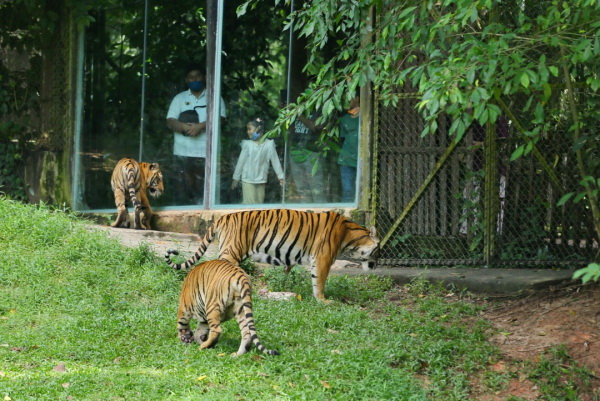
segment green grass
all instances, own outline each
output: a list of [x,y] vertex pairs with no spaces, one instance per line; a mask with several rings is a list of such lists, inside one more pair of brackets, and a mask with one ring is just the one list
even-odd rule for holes
[[0,378],[0,399],[29,400],[333,400],[469,400],[470,376],[486,367],[495,352],[486,340],[487,325],[476,319],[477,307],[465,302],[448,302],[436,292],[422,283],[412,284],[406,303],[392,302],[386,294],[393,287],[389,279],[330,277],[325,295],[335,301],[327,306],[317,302],[311,296],[310,281],[303,270],[295,268],[289,277],[274,269],[255,279],[275,290],[297,291],[303,295],[303,301],[278,301],[253,298],[258,333],[264,346],[279,350],[280,356],[267,357],[256,350],[237,358],[229,356],[238,349],[240,333],[235,322],[227,322],[220,340],[215,349],[200,351],[197,345],[185,345],[179,342],[176,331],[176,313],[182,274],[169,269],[146,243],[132,249],[124,248],[101,232],[91,230],[71,214],[41,206],[28,206],[0,198]]

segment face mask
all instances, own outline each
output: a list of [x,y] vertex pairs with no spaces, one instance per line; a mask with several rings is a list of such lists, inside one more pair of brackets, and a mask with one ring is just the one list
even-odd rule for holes
[[188,82],[187,84],[190,90],[194,92],[198,92],[204,89],[205,87],[205,82],[203,81],[191,81],[193,82]]
[[251,139],[254,141],[256,141],[260,136],[261,135],[257,132],[254,132],[252,135]]

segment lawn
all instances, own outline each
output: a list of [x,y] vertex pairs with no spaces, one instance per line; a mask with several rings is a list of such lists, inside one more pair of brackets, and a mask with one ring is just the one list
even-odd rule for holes
[[[449,302],[421,281],[403,290],[412,294],[409,308],[387,301],[392,285],[389,279],[330,277],[325,295],[334,301],[326,306],[311,298],[310,281],[304,270],[296,267],[287,277],[277,268],[254,274],[255,288],[266,283],[272,290],[291,290],[301,293],[302,300],[282,301],[254,298],[253,304],[258,332],[264,346],[278,350],[281,356],[266,356],[255,349],[240,357],[232,357],[241,340],[236,322],[227,322],[217,347],[201,351],[197,345],[186,345],[177,340],[176,311],[183,273],[170,270],[146,243],[132,249],[124,247],[103,232],[92,230],[74,214],[42,206],[25,205],[0,198],[0,379],[0,400],[221,400],[470,400],[471,377],[495,359],[496,352],[486,340],[490,326],[476,318],[479,308],[470,302]],[[491,386],[497,377],[488,378]]]

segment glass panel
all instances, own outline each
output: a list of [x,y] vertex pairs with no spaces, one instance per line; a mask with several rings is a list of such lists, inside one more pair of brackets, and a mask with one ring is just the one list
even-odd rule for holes
[[[110,180],[115,163],[123,157],[132,157],[141,161],[159,163],[164,176],[165,192],[160,198],[150,200],[153,208],[202,208],[205,181],[204,160],[202,126],[208,111],[203,88],[188,90],[188,83],[204,80],[206,61],[206,1],[185,0],[151,6],[147,17],[146,59],[144,64],[144,3],[130,3],[95,15],[95,21],[86,32],[82,131],[80,139],[77,210],[115,210]],[[315,142],[321,133],[315,123],[316,113],[291,127],[287,145],[282,137],[266,139],[259,135],[271,129],[289,91],[292,102],[309,84],[303,69],[306,62],[305,46],[296,38],[289,52],[289,32],[281,30],[289,9],[283,7],[262,5],[263,9],[238,18],[235,10],[244,0],[231,0],[224,9],[221,70],[216,73],[221,80],[220,129],[213,142],[213,176],[210,183],[212,190],[210,205],[225,208],[282,205],[322,205],[355,202],[356,178],[352,171],[341,171],[338,152],[332,150],[325,156],[316,152]],[[180,115],[185,110],[196,111],[197,122],[187,124]],[[354,188],[342,199],[342,178]],[[189,72],[188,65],[195,62],[201,66]],[[258,127],[259,139],[252,138]],[[358,126],[357,119],[349,121]],[[174,119],[167,125],[168,116]]]
[[[237,18],[235,10],[244,0],[228,1],[224,11],[222,47],[222,81],[221,92],[227,107],[227,118],[221,126],[221,134],[216,143],[216,172],[215,205],[237,207],[244,204],[256,206],[282,204],[282,188],[279,180],[283,178],[284,143],[283,138],[267,139],[261,135],[272,127],[279,110],[280,93],[285,87],[287,44],[287,33],[281,30],[287,9],[262,3],[262,10],[249,12],[250,14]],[[251,138],[258,126],[259,134],[256,139]]]
[[80,168],[76,209],[82,210],[115,208],[110,182],[112,171],[117,161],[124,157],[137,157],[139,146],[140,97],[132,94],[139,94],[141,90],[141,81],[139,77],[139,67],[142,61],[140,40],[132,35],[142,28],[143,14],[138,9],[121,7],[94,14],[95,20],[86,32],[83,83],[83,118],[80,142],[79,164]]
[[[346,105],[345,110],[327,121],[323,121],[319,109],[300,117],[290,129],[289,133],[285,199],[286,204],[306,205],[356,204],[357,160],[359,141],[358,96],[350,104]],[[290,73],[291,80],[290,84],[291,100],[295,103],[299,95],[310,87],[311,83],[304,70],[306,62],[305,42],[295,37],[291,54]],[[340,142],[335,141],[331,144],[318,144],[320,137],[329,138],[333,128],[340,132]],[[352,114],[347,112],[352,109]]]
[[[139,161],[160,163],[165,182],[165,192],[160,198],[151,200],[152,207],[193,204],[197,208],[204,191],[201,183],[190,187],[194,197],[193,201],[182,198],[176,180],[182,177],[173,166],[179,167],[173,155],[174,133],[167,127],[166,119],[170,104],[175,95],[186,88],[185,67],[194,61],[205,66],[206,29],[205,12],[205,2],[194,0],[187,0],[151,6],[148,15],[146,65],[146,80],[142,80],[144,34],[144,2],[130,2],[94,15],[95,21],[86,32],[82,131],[80,138],[78,200],[76,208],[80,210],[115,209],[110,180],[113,168],[122,157],[132,157]],[[193,177],[204,177],[203,166],[198,166]],[[141,114],[143,104],[143,135],[141,135]],[[145,95],[142,100],[142,83]]]
[[[300,39],[294,38],[290,52],[289,43],[289,31],[281,31],[290,9],[262,4],[261,12],[253,11],[241,18],[235,17],[235,7],[230,7],[228,2],[224,23],[222,81],[222,94],[226,99],[228,110],[228,118],[217,141],[216,160],[216,205],[236,207],[271,207],[284,204],[288,206],[301,205],[324,206],[337,203],[355,204],[356,192],[356,155],[358,151],[358,115],[345,122],[348,140],[345,146],[344,173],[349,193],[342,199],[342,177],[339,152],[335,146],[326,154],[320,153],[317,142],[322,133],[322,127],[318,122],[318,112],[308,116],[290,128],[287,145],[283,136],[266,140],[260,134],[271,129],[279,111],[287,99],[288,90],[292,103],[310,85],[303,67],[306,63],[306,46]],[[332,125],[344,123],[338,116]],[[235,1],[236,7],[244,1]],[[287,78],[288,73],[291,79],[288,86]]]
[[[148,20],[146,95],[145,120],[142,159],[160,163],[164,178],[165,192],[161,198],[153,201],[153,206],[175,206],[188,208],[202,208],[205,181],[206,133],[203,128],[206,122],[207,108],[205,84],[206,80],[206,1],[186,0],[175,2],[162,2],[152,7]],[[203,86],[191,91],[187,83]],[[168,116],[174,119],[168,126],[167,121]]]

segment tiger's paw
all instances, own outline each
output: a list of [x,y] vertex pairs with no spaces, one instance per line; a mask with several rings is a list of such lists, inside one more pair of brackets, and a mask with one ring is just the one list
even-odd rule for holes
[[180,330],[180,340],[185,343],[192,343],[194,342],[194,338],[193,333],[191,330]]
[[194,335],[194,340],[198,343],[200,344],[204,342],[208,339],[208,333],[204,333],[196,332]]

